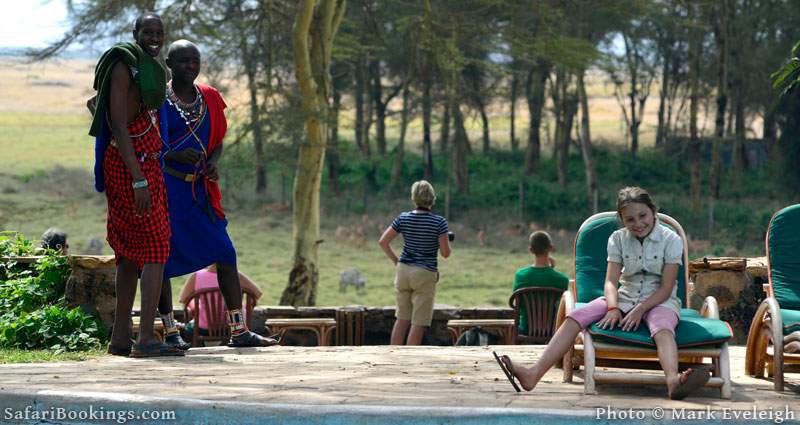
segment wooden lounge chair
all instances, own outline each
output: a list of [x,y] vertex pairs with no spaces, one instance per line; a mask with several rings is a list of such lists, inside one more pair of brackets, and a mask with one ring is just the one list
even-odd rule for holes
[[[563,360],[564,382],[572,382],[573,367],[583,366],[584,390],[586,394],[596,394],[595,383],[665,384],[665,376],[624,374],[597,370],[596,366],[630,369],[651,369],[660,370],[655,343],[650,336],[648,327],[643,323],[637,331],[603,330],[594,324],[581,333],[572,350],[565,355]],[[683,263],[678,272],[678,295],[683,305],[679,324],[676,330],[676,340],[678,347],[679,369],[702,365],[705,358],[710,358],[712,376],[705,385],[720,388],[721,398],[731,398],[731,385],[727,342],[733,335],[731,328],[726,322],[720,321],[716,300],[712,297],[706,298],[700,312],[686,308],[688,297],[688,248],[686,235],[678,222],[665,214],[657,214],[661,224],[670,227],[681,237],[684,246]],[[610,235],[620,227],[616,212],[606,212],[593,215],[582,224],[575,239],[575,281],[562,299],[557,320],[558,327],[570,312],[602,295],[607,267],[607,242]]]
[[[191,341],[192,347],[204,346],[206,342],[216,341],[223,345],[227,344],[230,339],[230,329],[227,319],[227,311],[223,297],[219,288],[204,288],[191,293],[189,297],[190,302],[184,307],[185,321],[195,318]],[[245,320],[248,329],[252,329],[253,312],[256,301],[255,295],[245,290],[243,303]],[[200,311],[205,317],[208,328],[201,331],[198,318],[193,316],[193,312],[198,312],[198,306]],[[193,305],[193,309],[188,308]]]
[[[558,305],[564,291],[560,289],[549,287],[529,287],[519,289],[512,294],[509,299],[509,305],[514,311],[513,344],[547,344],[556,330],[556,316]],[[527,333],[520,333],[520,311],[525,311],[527,322]]]
[[792,354],[784,352],[785,338],[794,332],[800,332],[800,203],[785,208],[775,213],[770,221],[766,237],[766,248],[768,264],[768,284],[764,285],[767,297],[759,306],[752,321],[748,336],[745,363],[745,371],[749,376],[764,377],[765,368],[773,379],[775,391],[784,391],[784,372],[800,372],[800,353]]

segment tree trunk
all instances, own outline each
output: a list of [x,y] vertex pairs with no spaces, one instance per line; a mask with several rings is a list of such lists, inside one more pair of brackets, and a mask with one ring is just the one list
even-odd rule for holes
[[671,45],[663,49],[665,50],[662,64],[661,87],[659,97],[658,122],[655,143],[657,147],[665,143],[667,135],[667,129],[669,128],[669,124],[665,117],[666,111],[666,104],[668,99],[670,68]]
[[338,139],[339,117],[341,106],[341,92],[333,86],[332,93],[333,102],[331,111],[330,136],[327,148],[328,179],[329,187],[332,193],[338,196],[340,193],[339,181],[338,179],[339,175],[340,161],[338,149]]
[[[765,111],[762,136],[768,143],[767,145],[770,152],[774,143],[777,139],[777,123],[775,109],[768,107]],[[774,93],[771,91],[768,102],[769,105],[774,104],[775,100]]]
[[293,195],[293,266],[290,272],[288,284],[281,297],[280,304],[298,306],[315,305],[319,275],[318,266],[319,224],[319,194],[325,151],[329,110],[330,76],[329,71],[333,41],[344,13],[345,0],[320,0],[318,6],[316,0],[304,0],[299,3],[292,35],[294,68],[299,89],[307,140],[300,144]]
[[385,122],[387,105],[383,102],[383,98],[380,71],[380,62],[376,59],[372,59],[369,66],[370,74],[372,82],[371,87],[372,99],[375,110],[376,128],[376,145],[379,155],[385,156],[386,152],[386,139]]
[[490,149],[489,121],[485,106],[481,101],[479,105],[482,122],[482,127],[483,131],[482,136],[482,145],[484,153],[488,153]]
[[[690,95],[690,132],[689,153],[691,168],[690,187],[691,205],[693,212],[699,213],[701,206],[701,181],[700,158],[700,150],[697,121],[697,117],[699,106],[699,90],[701,43],[699,31],[697,28],[693,28],[689,36],[689,73]],[[697,18],[694,12],[697,5],[689,4],[689,21]]]
[[424,174],[425,179],[429,180],[433,179],[434,173],[432,158],[431,123],[432,106],[431,93],[431,80],[429,65],[426,64],[422,80],[423,88],[422,98],[423,126],[423,148]]
[[468,153],[467,147],[469,143],[468,137],[464,125],[463,116],[460,110],[460,104],[456,101],[451,102],[451,111],[454,119],[455,131],[453,142],[452,165],[453,179],[456,185],[457,191],[461,194],[469,194],[469,180],[468,165],[467,161]]
[[528,145],[526,151],[524,167],[526,175],[532,175],[534,172],[540,158],[540,130],[545,100],[545,84],[549,71],[549,65],[542,61],[538,61],[529,71],[526,83],[526,98],[530,117],[529,124]]
[[735,131],[734,144],[732,150],[731,164],[733,183],[735,186],[738,182],[739,174],[744,165],[744,158],[743,154],[744,148],[744,142],[746,138],[745,113],[744,107],[745,107],[740,81],[737,91],[737,96],[735,104]]
[[439,144],[440,152],[444,154],[448,151],[449,147],[450,125],[450,108],[449,104],[445,103],[441,124],[440,129],[440,133]]
[[357,147],[364,157],[369,157],[370,155],[367,125],[365,116],[366,112],[364,95],[366,88],[366,75],[364,62],[364,58],[359,57],[356,61],[354,77],[355,76],[354,98],[355,106],[355,138]]
[[557,66],[555,82],[552,92],[552,96],[556,127],[555,131],[554,146],[554,153],[557,165],[557,173],[559,185],[562,188],[566,187],[570,137],[574,115],[577,109],[577,97],[569,91],[571,76],[564,66]]
[[516,105],[516,101],[518,96],[519,86],[519,74],[513,71],[510,92],[510,143],[512,152],[517,152],[519,148],[519,143],[516,137],[515,131]]
[[719,199],[720,195],[720,185],[721,163],[720,146],[724,136],[725,126],[725,117],[728,98],[728,47],[727,0],[724,0],[719,3],[719,8],[715,8],[716,16],[714,20],[714,31],[719,57],[717,71],[717,97],[716,101],[717,107],[715,119],[715,132],[712,141],[712,146],[710,176],[709,180],[711,195],[714,199]]
[[263,139],[263,134],[260,119],[258,97],[258,90],[256,82],[256,72],[255,65],[251,59],[246,59],[244,62],[250,99],[250,124],[252,129],[255,154],[255,175],[256,179],[255,192],[260,195],[266,194],[267,186],[266,159],[264,154]]
[[581,111],[581,129],[580,142],[581,152],[583,160],[587,191],[588,203],[593,213],[598,212],[598,204],[599,200],[597,182],[597,174],[594,166],[590,130],[588,97],[586,91],[584,81],[585,70],[581,70],[578,75],[577,88]]
[[400,134],[392,169],[390,187],[398,187],[401,181],[404,156],[404,147],[407,128],[409,119],[411,98],[410,88],[410,84],[406,83],[403,88],[402,95],[402,102],[403,104],[401,113]]

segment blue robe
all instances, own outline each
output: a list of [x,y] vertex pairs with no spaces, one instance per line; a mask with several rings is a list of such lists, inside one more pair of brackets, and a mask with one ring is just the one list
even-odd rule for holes
[[[236,254],[235,249],[226,229],[227,220],[216,215],[210,205],[203,181],[199,179],[193,184],[164,172],[164,177],[167,193],[170,223],[172,232],[169,259],[165,266],[164,275],[167,278],[188,274],[206,267],[213,263],[236,264]],[[171,150],[178,151],[189,148],[201,150],[200,142],[207,151],[210,132],[209,112],[207,108],[200,119],[200,124],[195,124],[194,133],[199,137],[199,141],[191,133],[175,107],[166,102],[159,111],[159,117],[163,143],[162,155]],[[202,170],[202,165],[197,167],[163,159],[163,164],[184,173],[191,174]]]

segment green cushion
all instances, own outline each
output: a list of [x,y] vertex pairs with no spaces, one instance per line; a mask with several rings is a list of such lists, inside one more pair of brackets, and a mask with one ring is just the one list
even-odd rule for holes
[[607,266],[607,247],[608,239],[613,232],[618,229],[619,225],[615,216],[611,216],[597,219],[587,224],[580,232],[576,239],[575,248],[575,270],[577,297],[578,302],[587,303],[603,295],[603,289]]
[[800,310],[781,309],[780,312],[783,325],[783,332],[785,336],[791,333],[796,331],[800,331]]
[[[575,273],[577,296],[576,301],[586,303],[604,295],[604,284],[608,261],[607,246],[610,235],[621,227],[615,215],[596,219],[586,224],[577,236],[575,246]],[[680,265],[677,282],[678,286],[677,294],[682,304],[686,305],[685,265]]]
[[[679,323],[676,329],[676,343],[679,348],[713,345],[719,345],[731,339],[733,335],[732,330],[726,322],[716,319],[702,318],[695,310],[682,309]],[[588,331],[599,340],[622,345],[634,344],[649,347],[655,347],[655,342],[650,336],[650,331],[646,324],[642,323],[636,331],[623,331],[618,328],[611,330],[600,329],[595,322]]]
[[796,255],[800,247],[800,204],[796,204],[778,211],[773,217],[769,224],[767,244],[769,255],[771,281],[776,298],[782,308],[800,310],[800,256]]

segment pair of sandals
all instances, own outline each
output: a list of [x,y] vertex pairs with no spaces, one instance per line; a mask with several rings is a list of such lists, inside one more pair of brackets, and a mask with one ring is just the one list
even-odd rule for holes
[[[690,368],[685,380],[668,396],[673,400],[682,400],[694,391],[704,386],[710,378],[710,374],[709,370],[703,367]],[[500,367],[513,387],[517,392],[521,392],[520,386],[517,383],[517,378],[511,369],[513,365],[507,355],[499,356],[493,351],[494,357]]]
[[107,353],[113,355],[125,357],[141,358],[160,357],[171,357],[184,356],[185,352],[179,348],[160,341],[154,341],[144,344],[133,343],[129,346],[121,347],[108,344]]

